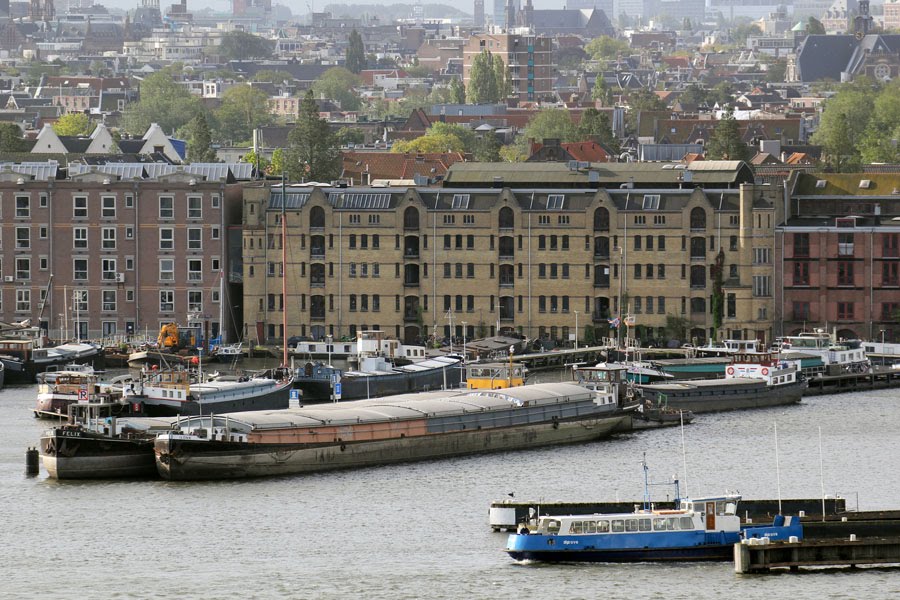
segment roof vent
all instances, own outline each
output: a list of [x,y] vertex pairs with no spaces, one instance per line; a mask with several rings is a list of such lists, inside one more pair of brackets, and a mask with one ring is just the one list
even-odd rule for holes
[[823,189],[827,186],[827,181],[825,180],[817,180],[815,186],[816,189]]
[[860,179],[859,188],[860,189],[870,189],[871,184],[871,180],[865,179],[861,180]]

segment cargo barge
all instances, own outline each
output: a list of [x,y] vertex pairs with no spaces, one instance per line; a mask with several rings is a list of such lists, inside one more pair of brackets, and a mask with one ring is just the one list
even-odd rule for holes
[[628,424],[629,415],[620,408],[618,385],[610,384],[606,389],[589,389],[572,384],[552,383],[493,390],[465,391],[459,390],[403,395],[390,398],[312,406],[285,410],[183,418],[176,421],[171,432],[160,434],[155,441],[156,464],[161,476],[173,480],[224,479],[293,474],[441,458],[478,453],[532,448],[602,439]]

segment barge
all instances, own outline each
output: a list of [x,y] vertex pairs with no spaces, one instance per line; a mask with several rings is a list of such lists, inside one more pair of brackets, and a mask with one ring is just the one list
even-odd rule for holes
[[516,387],[499,390],[442,391],[274,411],[182,418],[175,422],[172,431],[158,435],[155,441],[156,465],[162,477],[173,480],[223,479],[306,473],[448,457],[485,452],[513,450],[602,439],[627,425],[628,413],[620,408],[617,388],[591,390],[573,384],[559,383]]

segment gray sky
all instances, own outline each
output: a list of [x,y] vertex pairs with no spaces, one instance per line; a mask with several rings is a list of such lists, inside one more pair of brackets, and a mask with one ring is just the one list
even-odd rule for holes
[[[230,10],[231,0],[188,0],[188,10],[195,10],[204,6],[223,11]],[[98,3],[106,6],[129,10],[139,5],[139,0],[94,0]],[[282,4],[288,6],[295,15],[307,13],[305,0],[296,1],[286,0],[273,0],[273,4]],[[399,4],[415,4],[408,0],[365,0],[357,2],[350,0],[342,0],[334,3],[354,4],[382,4],[386,5]],[[452,0],[438,0],[438,2],[452,6],[459,6],[460,10],[471,14],[473,10],[473,0],[463,0],[457,3]],[[562,6],[564,2],[549,0],[533,0],[534,7],[542,9],[557,8]],[[312,5],[316,7],[323,7],[327,4],[334,2],[330,0],[316,0]],[[57,11],[65,10],[65,0],[55,0]],[[161,9],[165,12],[166,8],[173,3],[172,0],[160,0]],[[491,0],[486,0],[486,7],[492,4]],[[423,0],[423,4],[429,4],[428,0]]]

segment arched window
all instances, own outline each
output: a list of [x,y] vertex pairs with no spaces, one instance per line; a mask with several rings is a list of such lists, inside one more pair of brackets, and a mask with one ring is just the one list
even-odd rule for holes
[[404,229],[411,230],[419,230],[419,212],[416,208],[412,207],[407,207],[404,212]]
[[502,207],[499,212],[499,228],[504,229],[510,229],[514,228],[514,214],[512,209],[508,207]]
[[601,207],[595,210],[594,215],[594,225],[593,227],[594,231],[609,231],[610,223],[610,217],[608,209]]
[[325,217],[324,208],[317,206],[311,207],[310,216],[310,227],[315,228],[325,228]]
[[706,211],[700,207],[696,207],[691,211],[690,218],[690,228],[693,230],[706,230]]

